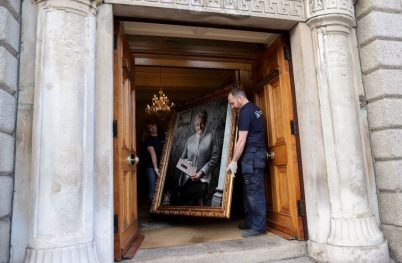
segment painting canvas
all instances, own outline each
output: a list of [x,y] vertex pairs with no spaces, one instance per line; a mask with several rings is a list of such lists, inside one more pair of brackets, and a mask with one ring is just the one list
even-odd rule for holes
[[226,168],[232,157],[235,131],[235,115],[228,103],[226,96],[222,95],[194,102],[186,108],[178,112],[171,118],[162,156],[160,172],[152,207],[152,212],[164,214],[173,214],[218,217],[229,217],[233,177],[230,173],[226,172]]

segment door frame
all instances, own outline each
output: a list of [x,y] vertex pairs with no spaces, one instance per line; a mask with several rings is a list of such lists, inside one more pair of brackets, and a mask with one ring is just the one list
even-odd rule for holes
[[[110,98],[106,98],[107,94],[110,96],[110,94],[106,92],[105,87],[102,90],[102,92],[97,92],[97,97],[97,101],[102,101],[108,104],[109,104],[107,108],[113,108],[113,98],[109,97]],[[240,76],[247,74],[247,70],[251,70],[251,65],[241,64],[233,66],[233,64],[228,68],[239,70]],[[101,54],[100,50],[106,51],[102,48],[103,44],[98,41],[97,42],[97,51],[99,48],[99,52],[96,54],[100,56],[97,59],[99,66],[105,61],[107,61],[105,54]],[[206,68],[210,67],[215,68],[218,66],[216,63],[203,63],[198,66],[201,67]],[[113,192],[112,190],[109,194],[109,201],[111,198],[111,203],[110,201],[108,205],[113,204]],[[98,113],[95,119],[99,118],[101,122],[105,122],[105,118],[103,118]],[[107,86],[105,84],[97,81],[97,91],[98,91],[98,86]],[[113,228],[113,221],[114,220],[110,220],[110,229],[112,230]],[[100,37],[98,33],[98,38],[103,36],[104,38],[104,32],[100,33]],[[108,33],[109,37],[113,37],[112,31]],[[107,244],[110,246],[110,250],[112,251],[113,250],[111,244]],[[95,223],[95,232],[97,232],[97,227]],[[111,127],[112,121],[110,118],[110,129]],[[111,176],[107,176],[113,178],[113,173],[112,171]],[[110,212],[113,214],[113,210],[111,208]],[[113,90],[113,85],[111,85],[111,90]],[[104,68],[101,73],[104,74]],[[226,68],[229,66],[225,65],[227,66],[222,66]],[[100,249],[98,244],[98,246],[98,252]],[[164,65],[158,64],[159,66],[163,66]],[[245,86],[249,85],[246,82]],[[113,231],[108,231],[112,234]],[[111,39],[112,44],[113,43],[113,39]],[[113,46],[109,47],[107,48],[113,48]],[[112,137],[112,135],[110,132],[110,136]],[[301,185],[301,188],[303,188],[303,185]],[[296,100],[295,96],[293,99]],[[110,62],[108,63],[112,62],[114,61],[108,61]],[[110,217],[111,219],[114,217]],[[109,257],[112,256],[111,254]],[[102,105],[105,106],[105,104]],[[113,155],[110,156],[113,157]]]
[[[236,70],[236,75],[240,78],[240,82],[248,94],[251,100],[255,97],[255,93],[263,83],[258,83],[256,87],[251,86],[252,80],[252,72],[253,64],[259,59],[243,63],[220,61],[217,59],[200,61],[194,58],[165,59],[148,57],[136,59],[136,65],[142,66],[171,67],[198,68],[228,69]],[[303,176],[299,166],[298,165],[299,173],[300,187],[301,197],[300,201],[304,202]],[[293,105],[293,110],[295,113],[295,120],[297,120],[297,112],[295,108],[295,96],[293,92],[294,87],[291,87],[292,92],[291,93]],[[301,240],[307,239],[306,225],[303,225],[303,236]],[[303,224],[306,221],[306,214],[299,212],[299,216],[302,217]],[[286,36],[285,39],[289,39],[288,33],[278,34],[278,37],[285,38],[282,36]],[[291,60],[290,53],[290,49],[289,49],[288,57],[289,67],[291,67],[290,60]],[[300,144],[298,135],[296,138],[296,148]],[[115,22],[119,21],[122,23],[127,20],[120,20],[117,17]],[[301,163],[301,157],[297,156],[298,163]],[[300,148],[295,151],[300,154]],[[286,43],[287,48],[291,43]],[[274,44],[274,40],[270,45]],[[270,46],[266,46],[267,50]],[[293,86],[293,82],[289,84]],[[302,208],[302,212],[306,210]],[[268,32],[272,31],[266,30]],[[291,74],[290,70],[289,74]]]
[[[226,68],[235,69],[239,71],[239,76],[244,76],[248,74],[247,72],[250,71],[251,73],[251,64],[244,63],[244,64],[240,63],[235,65],[233,65],[233,63],[222,64],[216,63],[210,62],[212,63],[202,63],[198,65],[193,63],[192,67],[213,68]],[[98,92],[97,93],[97,101],[104,101],[106,100],[105,96],[106,90],[102,89],[103,92]],[[100,67],[102,63],[102,61],[107,60],[104,54],[100,54],[100,50],[96,54],[104,59],[98,59],[99,57],[97,59]],[[113,98],[108,97],[107,102],[105,103],[111,104],[112,107],[113,105]],[[162,61],[162,63],[155,62],[153,65],[158,66],[164,66]],[[99,84],[97,81],[97,91],[98,91],[98,86],[105,86],[104,84],[99,81]],[[111,191],[110,195],[112,203],[113,205],[113,191]],[[100,47],[99,42],[96,43],[98,43],[97,47],[99,47],[97,49],[101,49],[104,50],[104,49]],[[250,84],[246,82],[246,83],[243,84],[247,87]],[[97,114],[96,120],[99,117],[103,117]],[[97,231],[96,229],[97,227],[95,223],[95,225],[95,232]],[[113,222],[111,219],[112,224],[108,224],[112,226],[113,226]],[[113,173],[112,171],[111,177],[113,178]],[[102,119],[103,123],[106,120]],[[295,101],[295,98],[293,94],[293,98]],[[98,245],[98,247],[98,252],[100,249]],[[111,125],[112,123],[112,119],[110,123]],[[300,188],[303,188],[302,184]],[[110,35],[113,37],[113,34]],[[112,157],[113,159],[113,155],[112,153]],[[111,227],[112,231],[113,227]]]

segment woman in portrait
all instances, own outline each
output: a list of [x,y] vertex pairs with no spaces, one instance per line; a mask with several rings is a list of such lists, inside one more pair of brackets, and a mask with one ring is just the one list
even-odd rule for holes
[[196,168],[196,172],[190,175],[185,173],[182,173],[179,180],[180,196],[181,203],[185,205],[203,205],[208,190],[208,186],[211,179],[211,173],[218,161],[218,151],[216,143],[214,141],[213,134],[206,130],[206,126],[208,118],[208,115],[206,111],[200,111],[194,119],[195,130],[195,134],[189,137],[187,141],[183,152],[181,158],[186,160],[191,165]]

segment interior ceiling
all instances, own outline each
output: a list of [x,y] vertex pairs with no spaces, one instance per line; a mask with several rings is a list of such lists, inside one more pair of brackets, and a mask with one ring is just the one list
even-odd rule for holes
[[235,79],[235,70],[225,69],[213,69],[182,67],[173,64],[166,66],[143,64],[139,62],[143,58],[151,59],[194,60],[246,63],[250,64],[264,51],[266,46],[273,42],[279,34],[264,32],[257,32],[200,27],[134,22],[124,22],[124,31],[131,50],[136,61],[135,78],[137,107],[144,108],[151,100],[152,96],[162,89],[169,98],[178,105],[187,101],[204,95],[213,92],[231,82]]
[[139,104],[147,104],[151,102],[152,96],[162,89],[167,96],[176,104],[179,105],[187,101],[213,92],[234,80],[235,76],[235,70],[204,69],[168,67],[160,67],[136,66],[135,72],[136,86],[136,99]]

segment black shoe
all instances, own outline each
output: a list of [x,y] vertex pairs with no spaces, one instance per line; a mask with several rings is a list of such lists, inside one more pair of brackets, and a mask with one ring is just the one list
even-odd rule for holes
[[248,229],[250,230],[244,230],[242,233],[242,237],[246,238],[259,236],[267,234],[266,233],[266,231],[262,232],[257,231],[253,229]]
[[238,228],[242,230],[247,230],[251,228],[244,222],[243,222],[239,224],[238,227]]

